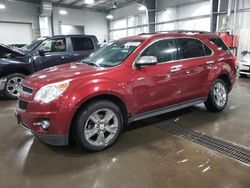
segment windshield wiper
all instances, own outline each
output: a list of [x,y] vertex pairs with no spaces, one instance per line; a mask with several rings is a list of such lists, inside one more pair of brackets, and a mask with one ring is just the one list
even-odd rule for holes
[[92,66],[94,66],[101,67],[101,66],[93,62],[86,61],[82,61],[82,63]]

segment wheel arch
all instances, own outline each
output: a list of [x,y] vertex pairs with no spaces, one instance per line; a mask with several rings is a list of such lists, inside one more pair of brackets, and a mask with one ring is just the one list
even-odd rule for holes
[[232,84],[230,80],[229,75],[224,73],[225,74],[220,75],[218,78],[224,81],[227,85],[228,92],[229,90],[230,92],[232,88]]
[[22,74],[26,76],[27,76],[32,73],[29,73],[31,72],[25,69],[21,69],[23,68],[19,69],[11,69],[7,71],[4,72],[3,76],[8,76],[12,74]]
[[94,96],[90,98],[83,102],[79,105],[74,113],[73,118],[72,118],[69,130],[69,141],[72,140],[73,140],[72,137],[73,128],[75,123],[76,118],[81,109],[88,105],[89,104],[96,101],[101,100],[107,100],[112,102],[117,105],[121,110],[123,123],[125,128],[128,124],[128,119],[130,115],[129,110],[124,101],[119,97],[113,94],[99,94],[101,95]]

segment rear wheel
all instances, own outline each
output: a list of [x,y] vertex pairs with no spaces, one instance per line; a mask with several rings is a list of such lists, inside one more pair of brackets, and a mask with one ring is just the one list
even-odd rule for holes
[[217,79],[213,84],[210,90],[209,97],[208,95],[208,99],[205,103],[206,108],[210,111],[213,112],[219,112],[223,110],[226,106],[228,101],[228,88],[225,82],[221,79]]
[[116,142],[119,136],[123,127],[122,120],[122,116],[119,107],[113,103],[109,101],[104,100],[102,101],[98,101],[91,103],[85,107],[81,110],[79,112],[76,119],[73,131],[74,137],[76,141],[80,146],[89,151],[100,151],[106,149]]
[[16,99],[17,98],[19,93],[21,90],[21,86],[22,82],[26,76],[22,74],[18,73],[13,74],[9,75],[6,77],[7,79],[4,91],[4,95],[8,98],[12,99]]

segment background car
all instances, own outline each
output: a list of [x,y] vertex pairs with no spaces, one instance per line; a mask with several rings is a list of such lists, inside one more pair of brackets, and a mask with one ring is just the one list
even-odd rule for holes
[[40,38],[26,45],[21,48],[17,48],[4,45],[0,43],[0,89],[7,98],[15,99],[18,95],[21,88],[21,84],[24,78],[28,75],[46,68],[67,63],[80,60],[88,56],[94,51],[99,48],[98,40],[95,36],[91,35],[61,35],[48,38]]
[[238,63],[238,70],[237,70],[240,76],[243,77],[248,77],[246,76],[250,75],[250,52],[245,52],[242,57]]

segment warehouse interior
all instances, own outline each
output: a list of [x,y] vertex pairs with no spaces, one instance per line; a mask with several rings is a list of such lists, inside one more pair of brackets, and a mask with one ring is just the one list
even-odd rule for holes
[[[36,40],[45,40],[49,37],[60,36],[94,36],[98,40],[91,51],[118,40],[127,37],[175,31],[214,33],[222,39],[236,59],[237,63],[247,64],[247,69],[242,72],[238,72],[236,80],[229,96],[227,107],[221,113],[212,113],[206,110],[204,104],[200,104],[129,123],[129,126],[125,128],[117,142],[111,147],[103,151],[95,152],[90,152],[83,150],[75,143],[71,143],[67,146],[52,146],[44,143],[28,131],[19,125],[15,116],[18,99],[10,99],[3,93],[0,97],[0,123],[1,127],[0,136],[0,183],[3,188],[20,187],[96,187],[106,188],[119,187],[171,187],[175,188],[184,187],[242,187],[246,188],[250,187],[250,91],[250,23],[248,19],[250,15],[250,0],[244,0],[0,0],[0,81],[7,76],[2,76],[2,64],[6,64],[5,57],[1,57],[2,44],[16,50]],[[36,75],[36,71],[32,71],[32,75]]]

